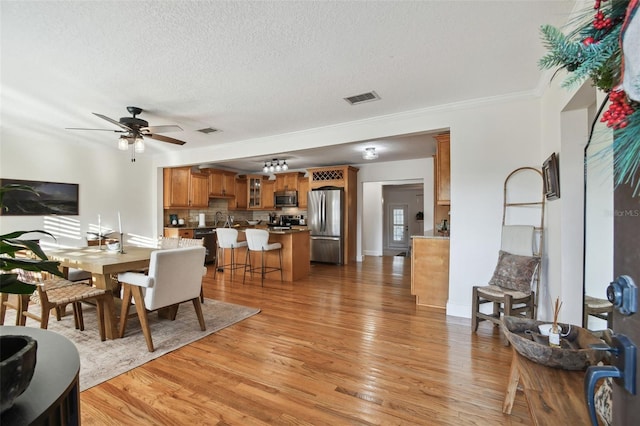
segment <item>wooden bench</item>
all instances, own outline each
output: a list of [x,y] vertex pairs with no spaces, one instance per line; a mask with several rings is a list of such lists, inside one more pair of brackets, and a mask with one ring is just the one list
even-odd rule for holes
[[503,413],[510,414],[519,385],[525,396],[528,405],[531,418],[534,425],[590,425],[590,420],[588,410],[584,395],[583,386],[585,371],[573,371],[547,367],[529,360],[513,349],[513,355],[508,386],[503,405]]

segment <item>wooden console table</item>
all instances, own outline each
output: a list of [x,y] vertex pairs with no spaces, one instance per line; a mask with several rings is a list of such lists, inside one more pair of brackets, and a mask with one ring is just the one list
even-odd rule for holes
[[531,418],[534,425],[590,425],[590,420],[588,410],[584,395],[583,386],[585,371],[573,371],[547,367],[529,360],[518,353],[514,348],[509,380],[503,406],[503,413],[510,414],[519,384],[526,398]]

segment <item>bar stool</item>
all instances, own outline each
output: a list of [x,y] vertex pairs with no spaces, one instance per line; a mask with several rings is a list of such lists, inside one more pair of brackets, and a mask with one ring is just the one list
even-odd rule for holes
[[[216,228],[217,242],[217,246],[216,263],[214,273],[214,279],[216,276],[218,269],[224,269],[225,267],[229,267],[231,274],[231,279],[233,279],[233,270],[243,267],[243,265],[238,266],[235,262],[235,249],[242,247],[247,247],[247,242],[245,241],[237,242],[238,232],[236,229],[226,228]],[[224,260],[224,249],[231,249],[231,264],[221,264]]]
[[612,329],[612,321],[613,305],[608,300],[596,298],[585,295],[584,298],[584,319],[583,317],[584,328],[588,328],[588,317],[593,316],[607,321],[607,328]]
[[[268,231],[260,229],[249,229],[245,230],[248,249],[244,267],[243,284],[246,276],[247,266],[253,277],[253,271],[260,271],[261,275],[261,286],[263,286],[265,273],[280,270],[281,282],[283,281],[282,262],[282,245],[279,243],[268,243],[269,235]],[[264,257],[265,252],[274,250],[278,250],[280,267],[265,266]],[[253,268],[251,264],[251,259],[250,255],[252,251],[261,253],[261,266],[258,268]]]

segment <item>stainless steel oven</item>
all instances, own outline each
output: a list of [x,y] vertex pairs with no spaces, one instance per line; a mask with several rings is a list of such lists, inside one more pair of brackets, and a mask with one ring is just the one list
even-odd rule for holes
[[297,207],[298,205],[297,195],[297,191],[279,191],[274,193],[275,207]]

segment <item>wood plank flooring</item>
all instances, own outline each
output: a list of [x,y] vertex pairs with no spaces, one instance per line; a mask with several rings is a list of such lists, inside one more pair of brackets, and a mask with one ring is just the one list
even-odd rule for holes
[[[263,289],[258,276],[243,286],[241,274],[232,282],[221,273],[214,281],[212,266],[204,282],[205,297],[261,308],[261,313],[81,393],[82,424],[87,425],[123,424],[232,425],[464,425],[531,424],[523,394],[518,392],[511,416],[501,412],[509,371],[511,348],[502,346],[497,329],[487,322],[481,323],[477,334],[471,333],[470,320],[444,316],[442,311],[416,306],[410,291],[410,258],[394,257],[367,257],[366,262],[343,266],[313,264],[308,279],[293,283],[266,280]],[[141,335],[140,350],[147,350]]]

